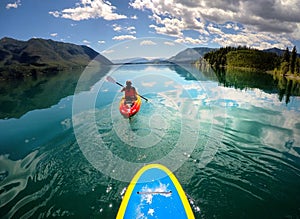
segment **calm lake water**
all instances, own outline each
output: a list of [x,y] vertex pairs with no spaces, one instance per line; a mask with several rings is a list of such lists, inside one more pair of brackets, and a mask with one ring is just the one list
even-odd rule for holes
[[[126,65],[103,69],[91,67],[82,70],[59,73],[53,76],[40,76],[20,82],[8,83],[0,82],[0,218],[45,218],[52,217],[75,218],[115,218],[126,187],[137,169],[146,163],[162,163],[173,171],[181,183],[192,205],[196,218],[300,218],[300,87],[297,83],[282,79],[274,81],[271,75],[236,71],[216,72],[209,69],[199,70],[191,66],[167,65]],[[105,75],[109,75],[123,84],[129,77],[140,94],[148,98],[148,102],[143,101],[140,112],[130,120],[123,118],[118,111],[118,106],[121,96],[120,87],[105,80]]]

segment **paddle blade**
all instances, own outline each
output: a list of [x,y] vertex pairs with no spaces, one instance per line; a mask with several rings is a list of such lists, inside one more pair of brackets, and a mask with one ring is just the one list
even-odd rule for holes
[[106,77],[107,81],[114,83],[116,83],[116,81],[110,76],[108,76]]

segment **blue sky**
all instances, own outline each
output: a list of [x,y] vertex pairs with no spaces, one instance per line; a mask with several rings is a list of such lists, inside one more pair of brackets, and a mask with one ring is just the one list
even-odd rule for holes
[[[202,46],[215,47],[245,45],[261,49],[275,47],[284,48],[296,45],[299,52],[300,50],[300,0],[294,0],[234,0],[137,0],[16,0],[0,0],[0,37],[10,37],[21,40],[27,40],[34,37],[73,43],[81,45],[87,45],[99,52],[109,54],[115,45],[120,45],[124,42],[148,37],[147,43],[151,44],[152,39],[158,38],[167,40],[170,47],[179,44],[189,47],[197,47]],[[164,56],[173,55],[175,50],[170,49],[169,53]]]

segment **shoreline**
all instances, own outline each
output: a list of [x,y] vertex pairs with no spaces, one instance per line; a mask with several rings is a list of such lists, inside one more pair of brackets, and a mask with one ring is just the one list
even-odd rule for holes
[[285,78],[289,80],[294,80],[292,81],[300,82],[300,75],[289,73],[285,74],[285,75],[281,73],[276,71],[277,70],[264,70],[252,68],[244,67],[226,66],[222,66],[222,68],[227,69],[234,69],[243,71],[256,72],[261,73],[265,73],[271,75],[272,75],[278,78],[279,77]]

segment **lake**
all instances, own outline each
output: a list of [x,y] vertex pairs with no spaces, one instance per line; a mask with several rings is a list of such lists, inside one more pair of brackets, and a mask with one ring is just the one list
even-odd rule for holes
[[[136,171],[146,163],[161,163],[173,171],[182,185],[192,205],[196,218],[300,218],[300,87],[298,83],[284,79],[274,79],[271,75],[233,70],[215,72],[211,68],[168,64],[133,64],[104,68],[97,66],[90,66],[85,69],[58,73],[51,76],[40,76],[13,82],[0,82],[0,218],[41,218],[52,217],[75,218],[115,218],[126,187]],[[123,118],[117,108],[122,95],[121,87],[106,80],[108,74],[122,84],[130,78],[138,92],[150,101],[143,101],[140,112],[130,120]]]

